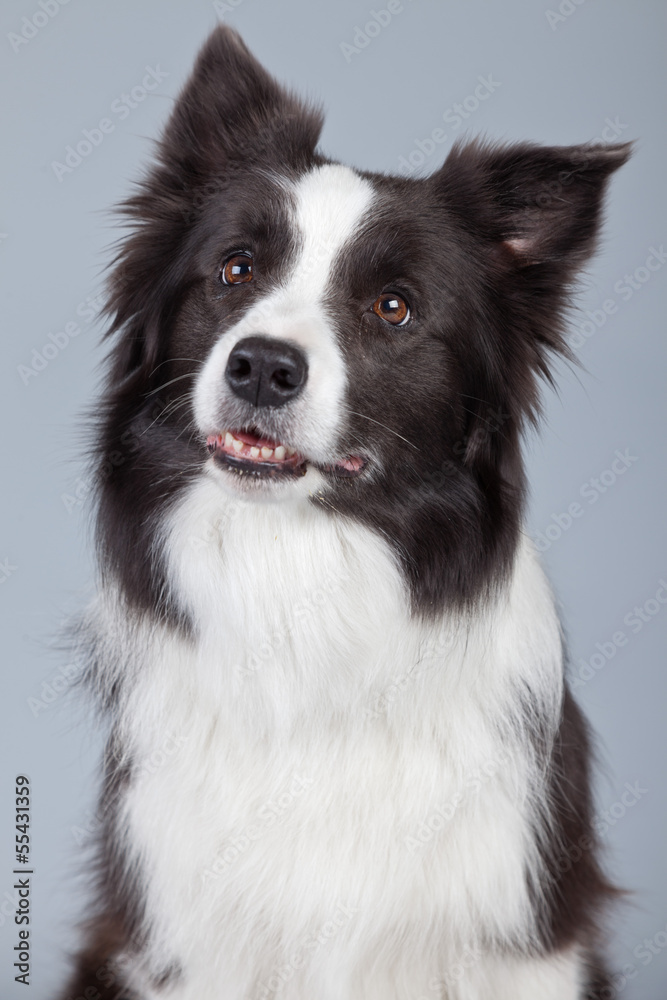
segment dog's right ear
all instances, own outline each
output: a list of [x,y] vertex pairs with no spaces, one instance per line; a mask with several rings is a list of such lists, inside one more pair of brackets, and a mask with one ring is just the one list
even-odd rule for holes
[[252,55],[238,34],[228,27],[220,26],[211,35],[200,52],[190,78],[179,97],[160,144],[160,158],[168,174],[159,179],[168,184],[169,178],[191,190],[221,175],[230,164],[251,160],[255,162],[277,162],[285,172],[301,168],[313,154],[322,126],[322,114],[280,86]]
[[173,309],[173,301],[186,268],[189,230],[210,197],[222,191],[229,174],[257,164],[289,176],[306,168],[311,161],[322,126],[322,114],[281,87],[251,54],[237,33],[226,27],[217,27],[201,50],[190,78],[179,97],[158,146],[156,161],[137,186],[137,191],[121,205],[120,212],[130,224],[130,233],[119,245],[108,286],[107,313],[111,319],[109,335],[124,329],[125,335],[115,349],[112,381],[116,386],[128,375],[151,371],[158,362],[159,333]]

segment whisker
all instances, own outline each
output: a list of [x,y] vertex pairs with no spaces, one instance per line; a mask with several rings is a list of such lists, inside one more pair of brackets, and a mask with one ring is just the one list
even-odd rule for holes
[[192,378],[192,373],[184,373],[150,391],[147,395],[150,396],[179,381],[186,378]]
[[174,410],[171,409],[177,404],[182,404],[190,400],[190,396],[189,393],[184,393],[175,400],[172,400],[164,409],[160,411],[147,427],[141,432],[141,437],[145,434],[153,427],[156,422]]
[[490,418],[483,417],[483,416],[475,411],[468,408],[464,406],[463,410],[478,419],[482,421],[490,426],[494,426],[494,421]]
[[199,428],[195,424],[193,420],[190,420],[182,429],[177,436],[177,441],[186,431],[190,432],[189,444],[196,438],[199,437]]
[[189,402],[191,397],[189,393],[185,393],[173,400],[160,412],[159,416],[166,416],[170,415],[180,407]]
[[487,400],[485,400],[479,397],[476,397],[472,395],[463,393],[458,393],[462,398],[466,398],[475,400],[484,404],[490,407],[492,404]]
[[350,414],[366,419],[384,428],[418,451],[421,450],[415,444],[407,439],[387,425],[364,414],[356,411],[352,411],[348,406],[346,408]]
[[197,364],[203,365],[205,361],[201,359],[187,358],[169,358],[164,361],[160,363],[148,374],[150,378],[162,365],[174,362],[183,361],[191,362]]

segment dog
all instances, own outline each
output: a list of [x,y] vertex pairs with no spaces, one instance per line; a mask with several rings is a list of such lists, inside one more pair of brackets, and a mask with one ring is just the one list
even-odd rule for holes
[[617,891],[601,869],[592,821],[590,734],[566,684],[563,636],[551,591],[522,523],[526,490],[520,437],[539,418],[539,382],[552,379],[552,358],[567,356],[566,315],[573,280],[595,248],[607,179],[630,155],[629,145],[552,147],[459,142],[435,174],[413,179],[359,171],[329,160],[317,149],[322,114],[274,81],[230,28],[218,27],[207,41],[160,139],[156,161],[123,208],[132,228],[120,246],[109,283],[110,343],[107,380],[94,426],[100,592],[76,631],[88,683],[108,727],[96,862],[98,893],[66,996],[147,1000],[575,1000],[605,997],[604,919]]

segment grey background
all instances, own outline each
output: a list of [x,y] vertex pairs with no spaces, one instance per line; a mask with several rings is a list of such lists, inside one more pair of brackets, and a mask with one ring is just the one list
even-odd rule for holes
[[[601,137],[610,118],[622,139],[638,139],[635,157],[613,180],[602,251],[586,275],[572,319],[574,330],[608,298],[618,308],[576,349],[584,370],[561,369],[559,394],[546,393],[546,419],[540,437],[526,443],[532,491],[529,528],[542,534],[575,501],[582,511],[543,554],[566,621],[576,673],[620,629],[628,638],[577,692],[600,737],[602,768],[598,792],[610,868],[619,882],[636,893],[616,914],[611,954],[622,999],[657,1000],[667,995],[666,807],[664,794],[665,640],[667,609],[650,603],[667,571],[664,508],[665,267],[640,273],[630,297],[625,281],[667,237],[665,206],[664,52],[667,6],[657,0],[578,0],[526,2],[404,0],[401,11],[358,53],[341,50],[385,3],[240,0],[227,4],[156,0],[69,0],[15,52],[10,40],[40,8],[37,0],[11,0],[0,10],[4,145],[0,237],[3,319],[2,413],[5,473],[0,524],[0,607],[3,617],[2,775],[0,785],[0,996],[49,1000],[63,978],[64,953],[75,944],[74,922],[84,899],[78,864],[89,838],[100,737],[67,695],[63,656],[52,643],[58,624],[87,598],[93,565],[86,535],[89,507],[81,448],[83,407],[93,400],[101,351],[99,327],[76,314],[98,291],[113,232],[107,210],[130,190],[200,46],[219,16],[238,28],[257,55],[279,78],[324,103],[328,112],[322,148],[336,158],[364,168],[393,171],[438,127],[447,138],[425,157],[424,172],[439,165],[458,130],[442,114],[474,93],[480,75],[499,84],[464,123],[467,133],[564,144]],[[29,990],[13,982],[12,854],[13,776],[21,771],[31,775],[33,801],[32,985]],[[115,129],[60,181],[51,165],[106,116]],[[148,66],[168,75],[123,121],[111,104],[140,84]],[[580,490],[611,467],[617,449],[633,456],[630,466],[591,501]],[[80,331],[32,377],[23,370],[70,322]],[[648,620],[636,632],[622,619],[649,600]],[[626,783],[640,783],[640,798],[630,806],[621,804]]]

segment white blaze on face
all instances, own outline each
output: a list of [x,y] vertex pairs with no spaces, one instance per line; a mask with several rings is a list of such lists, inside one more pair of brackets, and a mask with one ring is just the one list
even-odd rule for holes
[[280,285],[260,300],[216,343],[197,380],[194,396],[195,417],[203,435],[228,430],[225,415],[235,403],[224,376],[229,354],[241,339],[255,334],[293,342],[303,349],[309,365],[308,379],[302,393],[286,407],[290,411],[280,418],[289,421],[291,431],[289,443],[314,462],[325,463],[337,457],[333,451],[343,416],[342,407],[346,381],[345,367],[332,321],[322,305],[335,260],[356,232],[374,197],[373,186],[349,168],[339,165],[324,165],[313,170],[288,187],[293,204],[293,225],[298,241],[296,258],[289,273]]

